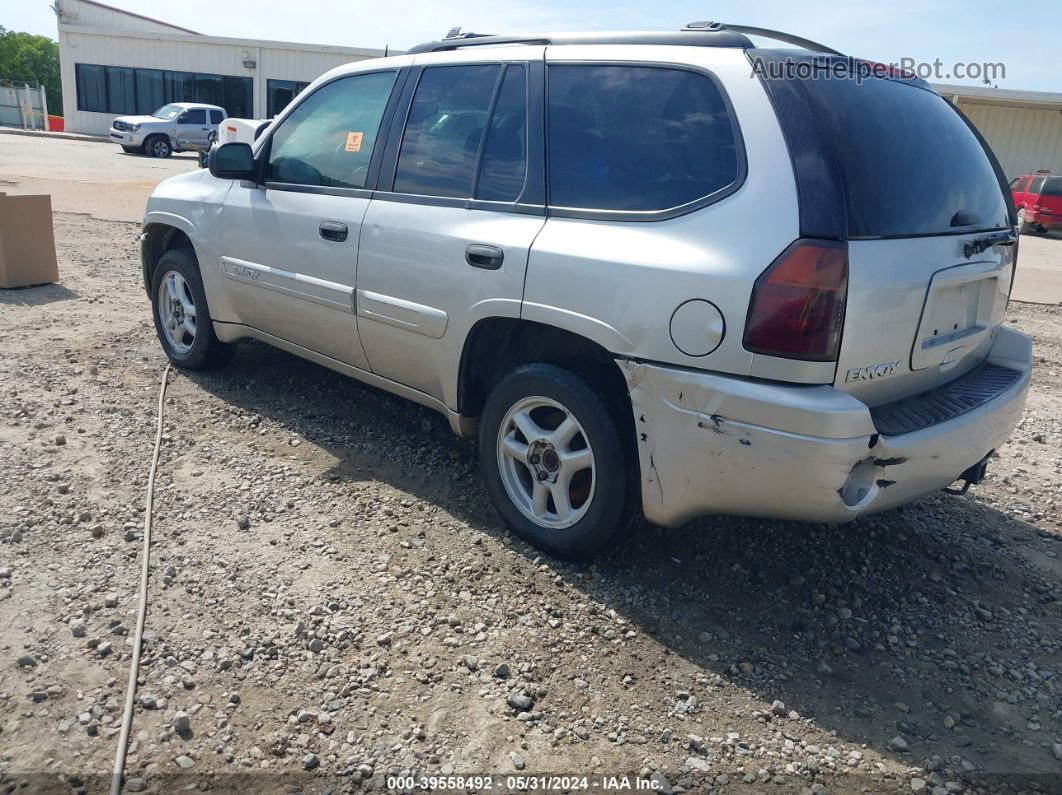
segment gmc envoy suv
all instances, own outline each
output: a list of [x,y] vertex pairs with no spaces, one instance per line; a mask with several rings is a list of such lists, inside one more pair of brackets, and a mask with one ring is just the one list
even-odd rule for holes
[[[891,508],[962,481],[962,490],[981,479],[988,459],[1021,418],[1032,366],[1030,338],[1003,325],[1018,247],[1013,204],[996,158],[964,116],[923,81],[895,69],[851,58],[799,37],[742,26],[695,22],[678,32],[574,34],[511,37],[459,34],[397,56],[338,67],[315,80],[254,142],[215,147],[208,169],[161,182],[147,204],[142,239],[143,274],[161,344],[173,364],[194,369],[225,363],[242,338],[262,341],[444,413],[457,434],[477,438],[483,476],[500,516],[517,535],[558,557],[590,557],[640,515],[671,527],[709,513],[837,523]],[[754,46],[748,35],[767,36],[790,45],[781,50]]]

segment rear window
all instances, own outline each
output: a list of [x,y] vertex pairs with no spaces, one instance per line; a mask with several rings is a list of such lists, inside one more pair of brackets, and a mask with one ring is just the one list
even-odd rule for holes
[[965,121],[947,101],[935,93],[891,79],[806,79],[805,85],[817,105],[828,134],[834,143],[845,187],[849,237],[894,237],[952,233],[1008,227],[1008,209],[999,181],[985,149]]
[[1062,177],[1049,177],[1044,183],[1041,195],[1048,196],[1062,196]]

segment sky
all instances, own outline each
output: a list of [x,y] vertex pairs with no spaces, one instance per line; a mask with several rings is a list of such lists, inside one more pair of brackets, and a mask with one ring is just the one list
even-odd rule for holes
[[[171,4],[138,0],[108,0],[106,4],[157,18],[210,35],[364,47],[403,49],[420,42],[440,38],[452,27],[460,25],[466,31],[501,33],[590,30],[676,30],[689,21],[708,19],[782,30],[818,41],[845,53],[886,63],[898,63],[906,57],[918,63],[942,62],[941,74],[929,76],[930,81],[982,85],[981,79],[957,79],[953,64],[1002,63],[1006,72],[990,81],[999,88],[1062,92],[1062,60],[1058,53],[1058,34],[1062,27],[1062,2],[1051,0],[1027,8],[994,0],[887,0],[875,2],[824,0],[652,0],[398,0],[388,2],[356,0],[186,0]],[[0,27],[57,38],[55,15],[45,0],[1,0]]]

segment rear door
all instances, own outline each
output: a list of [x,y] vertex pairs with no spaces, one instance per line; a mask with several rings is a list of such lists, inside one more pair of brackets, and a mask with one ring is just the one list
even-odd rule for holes
[[438,63],[438,57],[428,56],[426,65],[415,67],[407,83],[408,96],[394,121],[379,185],[365,216],[358,266],[357,303],[359,333],[373,372],[456,406],[456,380],[464,342],[475,321],[488,316],[519,318],[529,248],[544,223],[541,159],[528,153],[541,151],[541,125],[529,124],[529,96],[541,96],[542,48],[519,48],[465,55],[460,63]]
[[[986,356],[1007,304],[1014,262],[1013,232],[1008,187],[987,147],[957,109],[920,82],[864,75],[862,79],[802,80],[818,117],[827,146],[835,152],[844,221],[841,231],[848,241],[848,295],[834,385],[873,405],[928,390],[973,368]],[[1002,243],[977,250],[984,239],[997,239]]]
[[1021,176],[1011,182],[1012,197],[1016,208],[1020,209],[1026,206],[1025,205],[1027,190],[1031,177],[1027,176]]

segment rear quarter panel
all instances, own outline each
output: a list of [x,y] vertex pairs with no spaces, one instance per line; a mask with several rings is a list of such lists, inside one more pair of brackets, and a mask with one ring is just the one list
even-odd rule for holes
[[[679,217],[660,221],[603,221],[550,217],[531,248],[522,317],[577,332],[624,356],[745,375],[750,373],[754,357],[741,346],[748,302],[754,280],[798,235],[797,193],[788,151],[767,95],[758,80],[753,78],[743,51],[685,47],[567,46],[548,48],[546,59],[564,61],[673,63],[703,68],[714,73],[729,96],[743,140],[748,165],[746,180],[736,192],[711,205]],[[687,356],[670,339],[670,318],[678,306],[695,297],[715,303],[725,318],[726,330],[720,346],[706,356]]]

